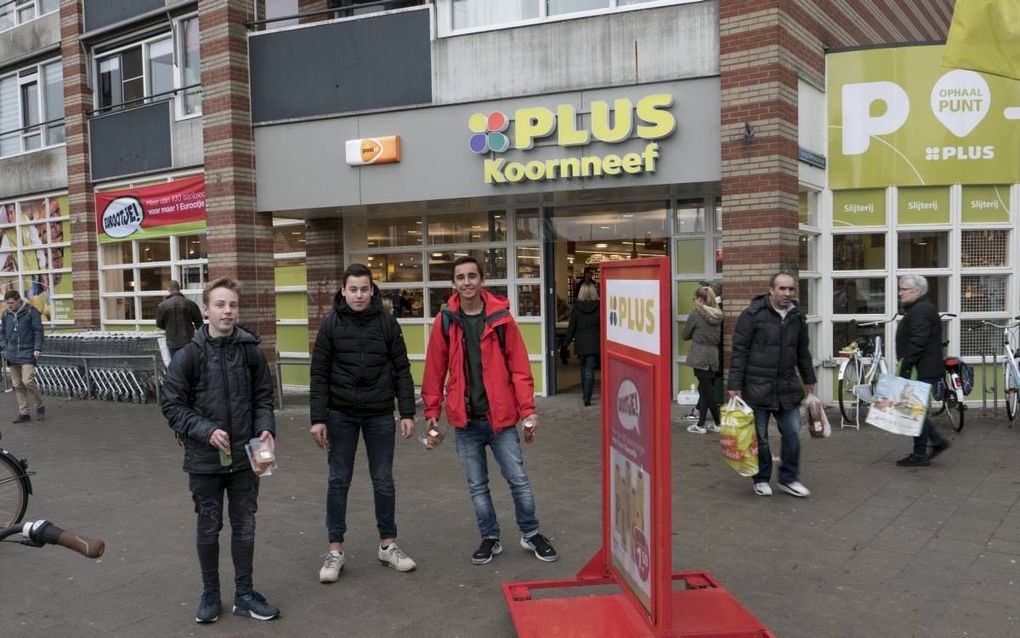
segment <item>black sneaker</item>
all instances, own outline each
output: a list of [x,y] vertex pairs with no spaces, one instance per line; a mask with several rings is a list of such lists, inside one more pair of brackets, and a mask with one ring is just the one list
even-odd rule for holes
[[36,411],[36,419],[41,420],[45,419],[46,413],[45,406],[39,406]]
[[929,461],[933,460],[939,455],[948,449],[952,444],[947,440],[945,440],[940,443],[933,446],[933,448],[928,457]]
[[15,419],[11,422],[15,424],[26,422],[30,422],[32,417],[28,414],[19,414]]
[[524,549],[533,551],[536,558],[545,562],[553,562],[558,560],[558,554],[546,537],[540,534],[536,534],[528,538],[522,537],[520,543]]
[[896,462],[896,465],[902,467],[910,467],[929,466],[930,462],[928,457],[914,454],[910,454]]
[[258,620],[264,621],[274,619],[280,615],[279,609],[267,603],[266,599],[260,594],[252,590],[253,591],[241,592],[236,593],[233,606],[233,614],[240,616],[249,616]]
[[216,590],[207,590],[202,593],[199,606],[196,612],[195,621],[198,623],[205,624],[214,622],[218,619],[221,609],[220,591]]
[[493,557],[502,553],[502,547],[498,539],[484,538],[479,547],[472,555],[472,562],[476,565],[481,565],[489,563]]

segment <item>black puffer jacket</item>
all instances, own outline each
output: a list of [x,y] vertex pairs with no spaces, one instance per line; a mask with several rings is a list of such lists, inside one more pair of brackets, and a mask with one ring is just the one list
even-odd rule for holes
[[[273,407],[273,384],[266,358],[258,347],[261,340],[258,336],[238,326],[231,337],[210,337],[207,326],[203,326],[183,349],[177,353],[169,366],[161,392],[161,407],[163,413],[185,447],[184,471],[191,473],[204,474],[227,473],[250,467],[244,447],[247,442],[265,430],[276,435]],[[218,449],[208,443],[215,429],[223,429],[230,437],[233,461],[232,468],[221,468]]]
[[753,408],[788,409],[796,407],[804,396],[801,380],[809,386],[816,383],[809,346],[809,339],[804,318],[797,306],[793,304],[784,320],[771,306],[769,294],[758,296],[741,314],[733,335],[731,367],[727,389],[741,391],[743,399]]
[[600,304],[598,300],[576,301],[572,310],[568,328],[564,342],[564,348],[573,340],[575,341],[575,352],[577,356],[593,355],[598,356],[600,352]]
[[922,296],[912,304],[903,306],[905,314],[897,329],[896,336],[896,352],[900,359],[900,376],[910,379],[912,371],[917,368],[917,378],[941,378],[945,371],[943,356],[941,324],[936,307],[926,296]]
[[310,393],[310,415],[312,424],[325,423],[330,409],[357,416],[392,414],[396,396],[400,417],[412,418],[415,414],[414,387],[405,343],[397,320],[383,311],[379,289],[373,284],[374,293],[369,307],[359,312],[353,311],[339,292],[334,296],[334,311],[320,327],[312,353]]

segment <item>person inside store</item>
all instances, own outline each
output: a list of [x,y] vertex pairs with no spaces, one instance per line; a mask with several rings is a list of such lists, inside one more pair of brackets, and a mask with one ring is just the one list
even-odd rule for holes
[[184,296],[181,292],[181,284],[175,280],[171,280],[168,286],[169,297],[158,305],[155,318],[157,327],[166,332],[166,340],[170,358],[192,340],[196,329],[202,328],[203,322],[202,312],[196,303]]
[[781,463],[779,473],[779,487],[788,494],[801,498],[809,496],[810,492],[799,480],[800,443],[799,438],[800,416],[798,407],[807,392],[813,394],[816,383],[805,316],[794,301],[798,288],[796,279],[791,273],[781,272],[772,276],[768,293],[756,297],[740,315],[732,339],[731,367],[727,388],[729,397],[740,397],[753,409],[758,441],[759,471],[753,478],[753,489],[758,496],[771,496],[772,457],[768,437],[768,425],[771,417],[775,417],[781,437]]
[[341,288],[334,297],[334,311],[323,323],[317,334],[311,360],[310,400],[311,435],[319,447],[327,450],[328,472],[325,518],[329,549],[319,573],[320,583],[332,583],[338,580],[346,563],[344,548],[348,494],[353,475],[359,435],[364,439],[374,495],[376,525],[379,534],[378,561],[400,572],[415,570],[416,564],[396,543],[394,460],[396,423],[394,417],[394,399],[400,416],[400,434],[405,440],[413,435],[415,410],[414,388],[407,351],[399,323],[383,306],[383,299],[368,267],[354,262],[343,273]]
[[[918,380],[934,386],[943,378],[945,371],[942,342],[941,321],[935,305],[927,296],[928,288],[927,280],[919,275],[909,274],[898,278],[898,296],[904,315],[897,328],[895,339],[896,351],[900,357],[899,376],[910,379],[915,369]],[[929,466],[931,461],[950,447],[950,442],[939,434],[932,422],[929,414],[924,420],[921,433],[913,439],[913,451],[895,463],[901,467]],[[928,451],[929,441],[933,447]]]
[[238,325],[240,283],[221,277],[209,283],[202,293],[204,312],[209,321],[170,363],[161,392],[161,410],[185,450],[183,470],[189,474],[189,484],[197,518],[196,540],[203,590],[194,620],[202,624],[217,621],[221,610],[219,570],[219,536],[223,525],[222,512],[226,494],[231,532],[231,554],[233,561],[235,589],[232,614],[267,621],[277,617],[281,612],[253,588],[255,522],[260,479],[251,467],[245,446],[255,437],[271,448],[275,446],[273,384],[266,358],[258,346],[262,338]]
[[[683,340],[691,340],[692,344],[686,359],[686,365],[692,367],[698,382],[698,421],[687,428],[688,433],[704,434],[709,431],[718,433],[721,422],[720,412],[715,393],[715,379],[721,374],[720,345],[722,338],[722,329],[723,315],[717,304],[715,291],[709,286],[703,286],[697,290],[694,299],[694,309],[687,317],[682,335]],[[706,427],[707,417],[710,413],[714,422]]]
[[37,308],[29,303],[25,303],[18,290],[7,290],[4,296],[6,310],[0,320],[0,350],[9,370],[19,412],[13,423],[31,422],[29,398],[35,408],[36,418],[42,420],[46,413],[42,397],[35,379],[36,363],[42,353],[44,338],[44,331],[41,314]]
[[[597,285],[590,281],[582,283],[572,310],[568,328],[562,346],[563,350],[567,350],[571,342],[575,343],[574,349],[577,356],[581,358],[582,397],[584,406],[590,406],[594,387],[595,372],[600,356],[600,303]],[[560,357],[566,359],[566,354]]]
[[520,331],[509,309],[509,301],[487,291],[484,286],[484,272],[478,260],[469,255],[454,260],[453,283],[455,292],[449,298],[447,308],[436,316],[429,340],[421,395],[424,403],[427,433],[439,432],[438,421],[445,403],[447,419],[456,431],[456,449],[467,475],[469,491],[482,542],[471,558],[474,565],[485,565],[502,552],[500,528],[489,489],[486,448],[490,448],[510,488],[522,547],[541,561],[554,562],[559,556],[548,539],[540,533],[533,491],[524,465],[517,424],[522,423],[527,443],[533,442],[538,422],[534,398],[534,385],[528,353]]

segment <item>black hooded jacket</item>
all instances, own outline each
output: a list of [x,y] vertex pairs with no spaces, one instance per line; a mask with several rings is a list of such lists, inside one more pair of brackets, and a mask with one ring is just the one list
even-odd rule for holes
[[919,379],[941,378],[945,372],[943,354],[941,324],[937,309],[927,296],[922,296],[913,303],[903,305],[904,316],[897,329],[896,336],[896,351],[900,359],[900,376],[910,378],[915,367]]
[[[161,392],[161,410],[185,447],[184,470],[189,473],[204,474],[227,473],[249,467],[244,445],[265,430],[276,436],[274,413],[273,385],[268,364],[258,345],[262,339],[238,325],[233,335],[226,337],[210,337],[207,326],[202,326],[183,349],[176,353],[168,368]],[[215,429],[223,429],[231,439],[233,467],[221,468],[218,449],[208,443]]]
[[767,293],[754,299],[740,315],[733,335],[731,366],[727,389],[741,391],[743,399],[752,407],[767,409],[788,409],[796,407],[805,395],[801,384],[814,385],[816,380],[812,365],[807,328],[802,314],[796,305],[792,305],[784,320],[772,307]]
[[577,301],[572,310],[568,328],[564,342],[564,347],[569,344],[571,340],[575,340],[575,352],[578,356],[593,355],[598,356],[600,352],[600,303],[596,300],[589,300],[585,301]]
[[356,416],[392,414],[396,397],[400,417],[413,418],[415,412],[414,389],[406,347],[399,324],[394,317],[384,312],[379,290],[373,283],[373,295],[370,305],[363,311],[355,312],[339,292],[334,297],[334,311],[320,327],[313,349],[311,363],[310,404],[311,424],[325,423],[330,409]]

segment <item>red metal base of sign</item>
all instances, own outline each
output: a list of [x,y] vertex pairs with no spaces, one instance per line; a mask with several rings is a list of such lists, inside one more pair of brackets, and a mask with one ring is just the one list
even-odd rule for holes
[[590,638],[595,637],[666,638],[776,638],[773,634],[707,572],[679,572],[672,575],[675,587],[671,597],[672,613],[671,632],[658,635],[645,616],[622,592],[589,594],[571,592],[561,597],[548,590],[581,588],[596,586],[613,586],[616,582],[610,577],[600,574],[599,561],[601,555],[597,554],[578,574],[575,580],[560,580],[504,583],[503,590],[517,634],[522,638]]

